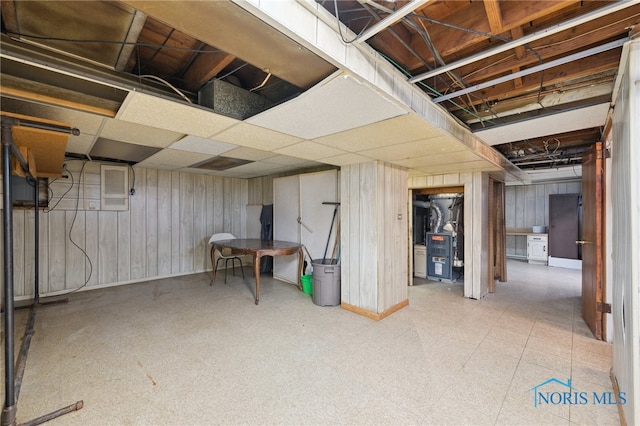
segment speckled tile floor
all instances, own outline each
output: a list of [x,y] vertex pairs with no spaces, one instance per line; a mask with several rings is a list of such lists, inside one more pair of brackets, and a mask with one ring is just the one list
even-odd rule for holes
[[[479,301],[462,298],[462,285],[418,280],[409,290],[409,306],[378,322],[335,307],[319,307],[296,287],[263,276],[260,306],[254,306],[252,273],[208,286],[208,275],[202,274],[72,294],[69,303],[39,307],[18,407],[18,421],[24,422],[83,399],[85,408],[49,422],[53,425],[199,425],[222,424],[281,425],[402,425],[406,424],[463,425],[620,424],[616,406],[595,403],[563,404],[539,400],[534,407],[534,387],[554,377],[558,382],[547,385],[547,394],[560,393],[569,378],[574,391],[600,395],[612,391],[609,375],[612,359],[612,345],[594,340],[580,316],[580,271],[534,265],[512,260],[508,262],[509,283],[499,283],[496,292]],[[23,309],[16,314],[17,348],[29,313]]]

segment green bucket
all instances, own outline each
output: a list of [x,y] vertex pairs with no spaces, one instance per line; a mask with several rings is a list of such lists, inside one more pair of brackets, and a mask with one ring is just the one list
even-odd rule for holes
[[308,274],[310,275],[305,275],[301,276],[301,278],[302,290],[304,294],[311,295],[312,293],[312,275]]

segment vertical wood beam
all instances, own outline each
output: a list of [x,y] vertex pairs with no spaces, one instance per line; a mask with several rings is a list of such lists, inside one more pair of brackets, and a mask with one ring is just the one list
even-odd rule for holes
[[495,290],[495,235],[496,213],[495,186],[495,182],[493,178],[489,178],[488,189],[488,202],[488,213],[487,211],[488,219],[488,254],[487,258],[488,264],[487,272],[488,288],[488,293],[493,293]]
[[[513,40],[518,39],[524,36],[524,34],[521,26],[518,26],[511,29],[511,35]],[[515,51],[515,55],[517,59],[522,59],[525,55],[525,46],[518,46],[514,49]],[[522,79],[523,78],[519,77],[513,80],[514,88],[518,89],[523,86]],[[520,67],[515,67],[511,69],[514,74],[520,71]]]
[[484,0],[484,6],[485,10],[489,23],[490,29],[493,34],[498,34],[503,32],[503,21],[499,3],[498,0]]

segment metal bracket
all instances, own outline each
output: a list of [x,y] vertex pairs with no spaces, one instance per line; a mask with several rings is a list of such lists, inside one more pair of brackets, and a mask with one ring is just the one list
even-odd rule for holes
[[610,303],[597,302],[597,311],[603,313],[610,313],[612,312],[612,308]]

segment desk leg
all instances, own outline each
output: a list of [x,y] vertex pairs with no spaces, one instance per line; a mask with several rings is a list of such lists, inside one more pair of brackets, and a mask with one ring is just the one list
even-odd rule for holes
[[256,254],[253,261],[254,266],[255,286],[255,303],[257,306],[259,302],[260,280],[260,261],[261,257]]
[[212,264],[212,278],[210,282],[210,286],[212,286],[215,280],[216,272],[216,261],[215,257],[216,257],[215,253],[216,251],[212,245],[211,249],[211,253],[210,253]]
[[298,253],[299,253],[298,277],[298,281],[297,279],[299,290],[302,291],[301,279],[303,272],[304,260],[304,256],[302,248],[300,248]]

